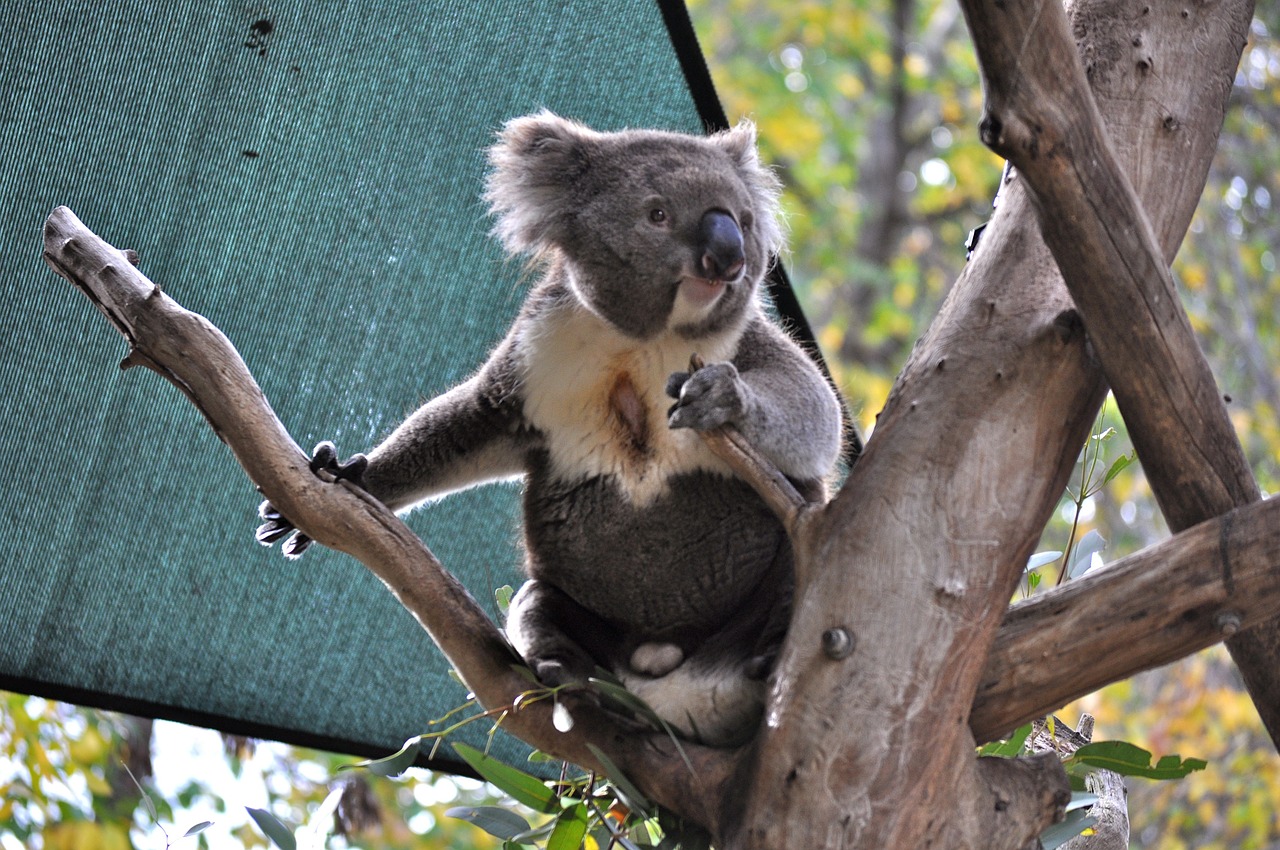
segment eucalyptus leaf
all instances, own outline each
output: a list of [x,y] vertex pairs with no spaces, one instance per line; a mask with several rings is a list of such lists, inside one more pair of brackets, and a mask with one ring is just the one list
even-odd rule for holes
[[510,602],[515,592],[511,585],[504,585],[495,589],[495,600],[500,613],[504,616],[508,613]]
[[1079,542],[1073,551],[1071,563],[1068,569],[1068,578],[1075,578],[1087,571],[1092,563],[1092,556],[1106,548],[1107,542],[1096,530],[1090,530]]
[[1030,557],[1025,568],[1024,572],[1029,572],[1045,565],[1052,563],[1062,557],[1062,552],[1058,551],[1045,551],[1034,554]]
[[1065,762],[1069,768],[1076,765],[1081,765],[1108,770],[1123,776],[1136,776],[1159,780],[1180,779],[1207,766],[1207,761],[1195,758],[1182,759],[1179,755],[1165,755],[1153,766],[1151,753],[1131,743],[1123,741],[1103,741],[1084,745]]
[[190,827],[183,835],[182,837],[188,837],[199,833],[213,825],[213,822],[209,821],[204,821]]
[[1123,455],[1115,460],[1109,468],[1104,478],[1103,484],[1109,483],[1113,479],[1121,472],[1133,463],[1136,458],[1136,454],[1132,454]]
[[640,716],[651,721],[655,725],[660,725],[661,721],[655,711],[643,700],[620,684],[597,677],[591,677],[587,680],[595,690],[610,700]]
[[282,850],[296,850],[296,840],[292,831],[289,827],[266,810],[246,807],[248,813],[265,835]]
[[1040,840],[1043,850],[1054,850],[1082,833],[1097,823],[1096,819],[1086,814],[1085,810],[1080,809],[1069,812],[1062,822],[1052,825],[1041,834]]
[[616,765],[594,744],[588,743],[587,747],[601,764],[616,793],[619,797],[632,811],[647,814],[653,811],[653,805],[626,777]]
[[466,821],[495,837],[507,841],[515,840],[530,831],[530,824],[521,816],[505,808],[489,806],[480,807],[452,807],[445,811],[446,816]]
[[580,847],[587,832],[589,819],[586,804],[578,803],[566,809],[556,818],[555,825],[547,841],[546,850],[575,850]]
[[1078,809],[1091,807],[1097,802],[1099,798],[1097,794],[1084,792],[1074,792],[1070,801],[1063,811],[1070,812]]
[[403,747],[395,754],[381,759],[360,761],[350,765],[344,765],[342,769],[363,768],[368,770],[376,775],[384,777],[396,777],[403,773],[414,764],[419,754],[423,740],[421,736],[416,736],[407,740]]
[[980,756],[988,756],[1008,758],[1016,757],[1023,752],[1026,741],[1032,730],[1032,724],[1029,723],[1017,728],[1007,740],[990,742],[980,747],[978,752]]
[[457,742],[452,745],[456,752],[483,778],[525,806],[542,813],[557,813],[560,809],[559,798],[541,779],[503,763],[464,743]]

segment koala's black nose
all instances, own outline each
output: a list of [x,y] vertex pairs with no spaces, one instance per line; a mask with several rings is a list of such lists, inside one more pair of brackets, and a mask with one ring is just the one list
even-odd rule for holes
[[704,214],[700,222],[698,235],[700,256],[700,269],[702,276],[710,280],[735,280],[742,271],[745,261],[743,236],[734,218],[721,210],[711,210]]

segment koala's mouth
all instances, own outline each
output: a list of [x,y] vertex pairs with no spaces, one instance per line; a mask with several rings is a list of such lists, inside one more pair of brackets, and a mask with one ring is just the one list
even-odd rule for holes
[[695,309],[706,309],[715,303],[721,296],[728,285],[726,281],[721,279],[711,279],[691,276],[682,278],[679,287],[679,297]]

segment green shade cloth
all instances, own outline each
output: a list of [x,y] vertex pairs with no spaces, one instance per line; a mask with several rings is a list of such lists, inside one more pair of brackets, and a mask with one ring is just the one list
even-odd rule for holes
[[[693,132],[724,123],[681,4],[648,0],[441,2],[279,0],[274,3],[22,0],[0,9],[0,268],[5,290],[0,368],[0,450],[11,471],[0,527],[0,687],[360,754],[385,755],[467,698],[427,635],[372,575],[352,559],[318,547],[292,563],[253,542],[259,496],[227,450],[181,393],[147,370],[116,371],[124,342],[81,295],[45,267],[40,257],[42,219],[64,203],[108,242],[139,251],[141,270],[189,309],[202,313],[229,335],[300,445],[333,438],[344,455],[370,447],[421,402],[469,375],[501,336],[523,300],[528,272],[500,253],[480,199],[487,147],[506,118],[546,108],[602,129],[647,126]],[[494,588],[519,582],[518,487],[506,484],[461,493],[411,515],[408,522],[495,616]],[[496,754],[515,758],[523,748],[500,735]],[[460,735],[483,745],[487,722]],[[447,747],[436,767],[459,768]]]
[[[40,261],[40,224],[54,205],[65,204],[113,245],[138,249],[141,269],[186,307],[203,314],[229,334],[300,445],[334,438],[343,454],[367,449],[419,403],[463,378],[480,363],[519,309],[528,275],[491,240],[481,196],[485,149],[505,119],[546,107],[604,130],[645,125],[699,133],[705,126],[681,65],[667,19],[688,25],[682,6],[643,0],[404,2],[89,2],[17,0],[0,9],[0,272],[5,283],[0,441],[11,475],[0,526],[0,687],[358,753],[386,754],[466,698],[429,638],[377,580],[354,560],[317,547],[294,563],[253,542],[258,495],[226,449],[180,392],[146,370],[116,371],[124,342],[85,300]],[[518,488],[492,485],[455,496],[412,515],[408,521],[492,613],[494,588],[519,582]],[[482,744],[487,722],[461,737]],[[499,755],[515,755],[515,744],[501,740]]]

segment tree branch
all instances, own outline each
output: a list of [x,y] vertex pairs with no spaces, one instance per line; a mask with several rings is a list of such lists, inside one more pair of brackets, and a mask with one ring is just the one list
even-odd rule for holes
[[[327,546],[351,554],[377,575],[424,627],[486,709],[513,706],[520,695],[532,689],[518,657],[469,593],[399,519],[377,500],[346,482],[327,482],[310,471],[308,459],[284,429],[230,341],[206,319],[181,307],[132,266],[131,256],[98,239],[66,206],[53,210],[44,228],[45,259],[52,268],[82,291],[129,341],[130,353],[122,365],[144,364],[178,387],[192,400],[264,495],[306,534]],[[503,727],[532,745],[559,758],[602,772],[603,768],[586,744],[598,746],[651,800],[714,831],[719,825],[722,788],[736,764],[736,753],[683,743],[692,772],[666,735],[639,730],[592,702],[566,695],[576,725],[568,734],[553,729],[551,700],[527,701],[506,716]]]
[[[1168,260],[1181,237],[1162,247],[1111,145],[1061,6],[1054,0],[1010,4],[1000,0],[962,0],[978,54],[987,98],[981,129],[984,142],[1011,161],[1028,184],[1044,236],[1082,317],[1169,527],[1177,531],[1261,498],[1215,382],[1195,339],[1169,271]],[[1257,632],[1228,642],[1274,741],[1280,740],[1280,621],[1273,618]],[[1210,15],[1178,7],[1186,25],[1215,26],[1235,41],[1235,66],[1252,11],[1251,1],[1215,8]],[[1175,57],[1159,55],[1164,46],[1145,43],[1141,24],[1130,41],[1140,81],[1155,69],[1177,71]],[[1160,124],[1171,135],[1180,129],[1180,117],[1170,112]],[[1187,63],[1203,74],[1200,60]],[[1030,73],[1028,57],[1034,57],[1035,73]],[[1174,15],[1172,5],[1158,13]]]
[[1010,608],[991,651],[969,722],[978,741],[987,741],[1107,684],[1189,655],[1276,616],[1280,609],[1280,583],[1275,579],[1280,557],[1280,500],[1250,504],[1183,532],[1163,542]]

